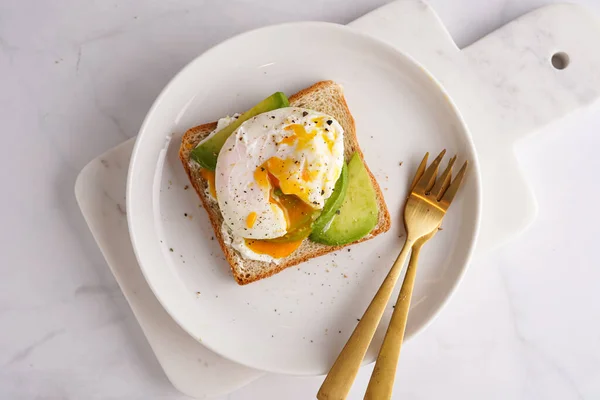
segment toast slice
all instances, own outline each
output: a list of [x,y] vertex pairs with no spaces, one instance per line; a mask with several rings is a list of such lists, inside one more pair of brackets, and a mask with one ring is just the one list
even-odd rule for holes
[[190,153],[202,139],[211,133],[217,126],[216,122],[209,123],[189,129],[183,136],[179,156],[192,185],[200,198],[208,214],[215,233],[237,283],[243,285],[271,276],[287,268],[340,249],[344,247],[370,239],[389,230],[392,222],[381,190],[372,173],[365,162],[357,140],[354,120],[346,103],[341,86],[332,81],[321,81],[295,94],[289,98],[290,106],[300,107],[310,109],[330,115],[340,123],[344,130],[344,155],[347,162],[355,151],[359,154],[369,174],[376,193],[379,211],[378,223],[371,233],[357,241],[341,246],[333,246],[316,243],[306,239],[298,249],[288,257],[279,260],[279,263],[243,259],[238,252],[228,245],[222,233],[223,218],[216,201],[206,194],[207,182],[201,177],[199,165],[189,162]]

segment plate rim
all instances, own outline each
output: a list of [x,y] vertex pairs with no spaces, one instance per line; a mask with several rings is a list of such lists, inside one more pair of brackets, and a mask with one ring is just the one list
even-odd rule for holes
[[[128,210],[132,210],[132,180],[135,172],[134,165],[140,151],[143,133],[147,129],[150,120],[159,108],[168,92],[173,88],[183,75],[202,59],[233,41],[263,31],[302,26],[313,26],[342,31],[374,42],[381,47],[398,54],[428,77],[447,102],[456,119],[465,135],[464,140],[473,153],[473,160],[469,160],[471,165],[470,173],[474,175],[476,200],[475,221],[472,237],[468,239],[468,249],[465,253],[465,260],[447,294],[436,309],[424,323],[405,338],[405,342],[417,335],[432,324],[453,297],[467,270],[474,254],[481,226],[482,204],[483,195],[480,166],[477,151],[467,124],[462,114],[452,98],[442,85],[429,70],[407,53],[377,38],[348,26],[336,23],[320,21],[301,21],[269,25],[242,32],[222,41],[207,49],[192,59],[171,78],[159,93],[146,114],[136,137],[127,173],[126,194],[126,206]],[[183,323],[149,278],[139,253],[139,247],[133,228],[133,213],[127,212],[127,221],[129,234],[135,256],[146,282],[159,302],[170,316],[183,330],[210,350],[223,357],[237,363],[257,370],[280,374],[302,376],[317,376],[322,374],[312,371],[296,371],[276,369],[256,365],[236,359],[198,338],[189,328],[188,324]],[[362,366],[374,361],[364,360]],[[166,133],[165,138],[171,135]]]

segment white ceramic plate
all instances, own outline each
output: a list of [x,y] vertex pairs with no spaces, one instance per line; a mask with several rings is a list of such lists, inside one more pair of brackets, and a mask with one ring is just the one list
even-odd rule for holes
[[[407,333],[407,339],[425,326],[439,311],[454,290],[470,258],[479,224],[480,186],[476,155],[468,133],[457,111],[434,79],[411,59],[385,44],[340,25],[324,23],[295,23],[264,28],[238,36],[215,47],[193,61],[170,82],[153,105],[141,129],[133,152],[128,179],[127,202],[128,220],[133,246],[146,279],[163,306],[184,329],[212,350],[236,362],[271,372],[301,375],[314,375],[326,373],[373,296],[399,251],[404,231],[401,219],[401,208],[415,169],[426,151],[436,153],[444,147],[472,164],[465,184],[444,222],[442,230],[425,248],[421,257]],[[226,114],[245,110],[274,91],[283,91],[289,95],[317,81],[326,79],[334,80],[344,85],[347,101],[356,121],[358,135],[366,160],[382,187],[393,221],[391,231],[372,240],[328,256],[317,258],[267,279],[242,287],[234,282],[204,211],[194,191],[186,188],[188,181],[177,155],[181,136],[190,127],[214,120]],[[365,362],[373,362],[392,309],[391,302]]]

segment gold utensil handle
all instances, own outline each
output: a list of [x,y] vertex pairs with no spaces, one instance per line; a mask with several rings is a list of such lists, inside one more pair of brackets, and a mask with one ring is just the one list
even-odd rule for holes
[[404,280],[385,336],[372,375],[370,379],[364,399],[367,400],[382,400],[391,399],[396,371],[406,326],[416,274],[418,258],[421,246],[417,243],[414,247]]
[[317,395],[318,400],[344,400],[347,396],[377,328],[399,276],[405,261],[414,241],[407,239],[402,250],[358,324],[330,370]]

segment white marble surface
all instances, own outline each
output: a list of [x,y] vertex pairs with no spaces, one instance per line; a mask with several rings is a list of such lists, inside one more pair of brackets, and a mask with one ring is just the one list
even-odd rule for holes
[[[230,36],[254,27],[291,20],[323,20],[346,23],[384,3],[376,0],[279,2],[255,1],[103,1],[98,3],[63,0],[53,2],[0,0],[0,118],[6,150],[0,164],[5,187],[0,210],[2,254],[0,289],[0,399],[173,399],[184,398],[166,380],[83,220],[72,193],[77,172],[92,158],[134,135],[151,102],[173,74],[200,52]],[[537,195],[540,211],[536,223],[516,242],[474,261],[455,297],[438,320],[403,350],[395,397],[413,399],[598,399],[600,395],[600,270],[594,258],[595,239],[600,237],[600,219],[585,211],[588,202],[600,197],[600,187],[588,185],[597,180],[600,113],[599,104],[552,126],[518,146],[518,156]],[[439,0],[431,2],[459,45],[464,46],[523,13],[549,2],[526,0],[514,1]],[[231,399],[312,399],[323,378],[266,377],[227,397]],[[352,398],[360,398],[371,370],[365,368],[358,378]],[[590,0],[585,3],[600,14],[600,4]]]

